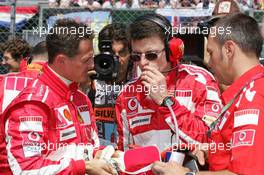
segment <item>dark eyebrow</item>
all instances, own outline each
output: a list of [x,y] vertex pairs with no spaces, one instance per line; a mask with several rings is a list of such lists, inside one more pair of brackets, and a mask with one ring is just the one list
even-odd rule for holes
[[4,56],[1,58],[6,60],[10,59],[10,57]]
[[146,53],[158,52],[160,50],[151,50],[149,51],[144,52]]
[[132,53],[137,54],[143,54],[140,52],[132,51]]

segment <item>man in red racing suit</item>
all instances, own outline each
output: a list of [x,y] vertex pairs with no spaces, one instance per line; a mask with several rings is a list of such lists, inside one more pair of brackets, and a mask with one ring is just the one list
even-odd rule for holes
[[[26,87],[31,83],[33,79],[37,78],[39,74],[40,74],[42,70],[41,69],[43,63],[34,63],[35,66],[38,65],[38,68],[36,69],[28,69],[24,71],[15,73],[9,73],[5,75],[0,77],[0,87],[1,91],[0,92],[0,107],[1,105],[0,111],[0,115],[5,109],[18,94]],[[33,66],[31,65],[27,65],[31,68]]]
[[[219,96],[220,92],[217,83],[211,74],[202,68],[196,66],[179,64],[179,60],[183,54],[183,42],[177,38],[173,38],[165,29],[171,29],[171,24],[165,17],[157,14],[148,14],[140,17],[131,24],[130,28],[132,51],[130,59],[138,65],[142,73],[138,79],[127,84],[121,91],[116,102],[116,111],[118,126],[118,135],[119,133],[118,143],[119,149],[126,150],[132,145],[147,146],[156,144],[161,152],[162,151],[180,142],[191,144],[196,144],[208,142],[206,134],[212,121],[214,121],[221,110],[221,101]],[[171,104],[172,113],[164,102],[169,100]],[[168,43],[164,43],[164,37],[171,41],[168,47]],[[175,116],[175,123],[173,113]]]
[[[241,13],[226,16],[220,19],[214,25],[215,29],[219,27],[224,28],[230,27],[230,33],[227,32],[221,35],[210,34],[208,38],[208,44],[207,49],[211,56],[208,65],[214,72],[219,82],[229,86],[223,94],[223,97],[225,105],[218,119],[211,125],[209,134],[212,140],[210,147],[198,147],[193,153],[197,156],[200,163],[204,165],[208,153],[208,160],[210,171],[200,171],[197,174],[202,175],[232,175],[236,174],[243,175],[264,175],[263,159],[264,153],[263,147],[264,143],[263,135],[264,133],[264,105],[263,107],[264,97],[263,87],[264,79],[264,68],[259,62],[259,57],[261,53],[263,41],[257,21],[253,18]],[[174,163],[164,163],[158,162],[154,164],[152,169],[155,174],[180,175],[189,174],[196,174],[195,172],[188,172],[189,170]]]
[[[172,107],[177,119],[180,132],[180,138],[184,143],[197,144],[209,141],[206,136],[206,133],[211,122],[215,120],[221,109],[221,104],[219,96],[219,90],[216,82],[210,73],[203,69],[196,66],[186,65],[180,65],[178,69],[172,71],[167,74],[166,79],[168,92],[173,96],[174,104]],[[121,92],[117,100],[116,106],[116,110],[118,125],[119,138],[118,143],[119,149],[127,150],[129,145],[139,145],[143,146],[156,144],[160,149],[161,151],[171,146],[171,143],[175,143],[174,135],[175,129],[171,113],[167,107],[163,107],[157,104],[152,100],[146,97],[143,87],[139,80],[134,80],[136,81],[127,84]]]
[[[43,73],[19,94],[7,108],[1,117],[1,131],[5,138],[6,148],[0,150],[3,155],[4,152],[7,156],[10,169],[0,169],[6,173],[11,172],[17,174],[83,174],[87,173],[94,175],[109,174],[113,174],[112,167],[102,160],[91,160],[95,148],[99,146],[99,141],[95,122],[91,104],[87,96],[78,90],[78,84],[86,80],[89,69],[93,67],[93,34],[84,32],[82,36],[80,33],[62,33],[52,32],[47,35],[46,40],[49,58],[48,63],[43,66]],[[68,19],[60,19],[53,25],[57,28],[75,29],[79,31],[80,28],[89,28],[84,24]]]
[[[42,67],[45,62],[47,62],[47,54],[46,45],[41,42],[36,45],[33,49],[32,54],[32,62],[28,65],[24,71],[13,73],[9,73],[0,77],[0,110],[0,114],[4,113],[3,112],[16,96],[36,78],[42,73]],[[0,164],[0,171],[6,169],[10,170],[7,162],[7,158],[6,155],[1,153]],[[6,149],[5,148],[5,144],[4,137],[1,136],[0,150]],[[7,174],[7,172],[4,173]]]
[[17,72],[9,73],[0,77],[0,115],[4,110],[19,93],[32,82],[32,80],[38,77],[38,76],[42,71],[42,67],[44,63],[48,61],[47,51],[45,41],[42,41],[35,45],[31,53],[32,57],[31,63],[27,65],[24,65],[23,71]]
[[[227,169],[238,174],[264,174],[263,159],[264,152],[263,151],[264,139],[263,141],[264,121],[264,109],[263,105],[264,99],[263,85],[264,81],[264,68],[262,65],[258,65],[248,71],[231,85],[223,94],[224,102],[226,103],[230,102],[239,91],[247,82],[251,82],[246,86],[244,87],[241,93],[226,113],[216,129],[212,133],[212,140],[215,147],[211,146],[208,157],[209,159],[210,170],[215,171]],[[222,144],[224,149],[222,149],[218,146]],[[255,77],[260,79],[253,80]],[[263,77],[256,77],[261,75]]]
[[[9,165],[13,172],[20,173],[26,172],[30,173],[39,172],[44,172],[48,174],[68,174],[73,171],[76,174],[84,174],[85,171],[84,156],[86,146],[89,152],[92,147],[100,146],[96,131],[96,127],[91,104],[86,95],[79,91],[76,83],[72,83],[67,85],[45,64],[43,73],[40,78],[35,80],[30,86],[25,88],[23,92],[14,100],[4,113],[2,121],[5,123],[6,151],[8,158]],[[9,172],[2,169],[3,172]],[[29,99],[32,103],[28,103]],[[83,145],[77,145],[81,143]]]

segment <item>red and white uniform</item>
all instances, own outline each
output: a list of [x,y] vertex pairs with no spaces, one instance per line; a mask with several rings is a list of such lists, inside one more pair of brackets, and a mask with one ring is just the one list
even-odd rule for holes
[[[1,122],[5,124],[4,128],[6,144],[6,150],[1,150],[1,154],[6,151],[10,168],[14,174],[22,174],[26,173],[31,174],[85,174],[85,156],[91,157],[93,148],[99,146],[99,142],[95,122],[93,115],[91,103],[86,95],[79,91],[76,83],[71,83],[68,85],[46,65],[43,66],[43,74],[38,78],[34,80],[30,86],[25,88],[19,95],[10,105],[3,114]],[[8,172],[8,169],[1,169],[0,171]]]
[[[212,137],[213,143],[216,147],[211,146],[209,157],[210,170],[214,171],[227,169],[237,174],[250,175],[257,175],[264,174],[264,168],[263,163],[264,151],[263,149],[264,141],[263,137],[264,133],[264,108],[263,104],[264,100],[264,90],[263,92],[264,77],[254,80],[247,86],[243,90],[239,96],[225,114],[223,118],[216,128],[212,133]],[[255,76],[260,73],[264,73],[264,66],[258,65],[245,73],[232,84],[223,94],[224,102],[228,103],[243,86]]]
[[[11,73],[4,75],[0,77],[0,114],[2,114],[5,109],[20,92],[31,83],[34,79],[38,77],[42,71],[42,67],[44,63],[40,62],[32,64],[28,65],[28,66],[25,71],[15,73]],[[1,157],[0,169],[4,169],[8,167],[5,166],[8,166],[6,155],[5,155],[1,151],[0,155],[4,157],[3,158]],[[2,131],[2,136],[0,133],[0,141],[1,139],[0,146],[0,150],[5,149],[4,136]]]
[[33,79],[37,78],[38,76],[42,71],[42,67],[44,63],[38,62],[39,63],[34,63],[30,64],[26,67],[24,71],[15,73],[11,73],[4,75],[0,77],[0,115],[5,109],[20,92],[31,83]]
[[[205,70],[196,66],[186,65],[180,65],[178,70],[173,70],[167,74],[166,78],[168,93],[174,97],[174,104],[172,107],[177,119],[178,124],[180,131],[180,140],[186,143],[198,144],[201,142],[208,142],[206,134],[209,124],[216,119],[217,116],[220,112],[222,104],[219,95],[220,94],[218,86],[215,80],[211,74]],[[118,132],[119,136],[118,143],[119,149],[126,150],[128,149],[128,145],[132,144],[144,146],[156,144],[161,151],[171,146],[171,142],[175,143],[174,133],[175,129],[172,116],[168,108],[159,106],[151,99],[146,97],[144,89],[139,80],[127,84],[122,90],[116,102],[116,110],[118,126]]]

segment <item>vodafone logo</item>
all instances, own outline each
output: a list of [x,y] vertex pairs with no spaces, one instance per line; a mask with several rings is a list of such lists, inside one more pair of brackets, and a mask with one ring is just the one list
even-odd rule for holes
[[40,136],[37,132],[31,131],[28,135],[28,139],[32,141],[35,141],[36,142],[40,140]]
[[140,114],[150,113],[154,112],[154,110],[148,109],[143,109],[143,108],[139,102],[137,98],[133,97],[134,98],[129,99],[127,105],[129,109],[131,112],[131,113],[135,113]]
[[246,132],[242,131],[241,133],[240,131],[239,138],[238,137],[239,141],[241,141],[245,140],[246,136],[247,136]]
[[139,103],[136,98],[133,98],[129,100],[128,103],[128,108],[132,111],[136,110],[139,104]]
[[220,104],[213,104],[212,107],[212,111],[217,112],[218,112],[220,108],[219,105]]

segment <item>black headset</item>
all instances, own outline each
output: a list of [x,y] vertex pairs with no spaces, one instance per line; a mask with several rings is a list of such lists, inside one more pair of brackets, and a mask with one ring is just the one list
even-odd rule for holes
[[[155,14],[146,14],[137,18],[135,21],[135,22],[144,21],[149,21],[154,23],[161,27],[164,32],[165,36],[165,40],[164,41],[166,57],[167,61],[174,62],[178,62],[179,60],[183,55],[183,42],[178,38],[173,38],[172,33],[171,35],[172,27],[172,26],[169,20],[165,17],[161,15],[157,14],[153,13]],[[180,55],[179,52],[179,51],[182,52]],[[175,48],[176,47],[178,48]]]

